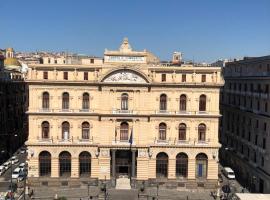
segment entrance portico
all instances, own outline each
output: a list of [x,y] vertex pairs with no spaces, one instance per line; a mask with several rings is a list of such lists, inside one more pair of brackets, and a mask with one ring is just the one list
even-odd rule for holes
[[111,149],[111,174],[112,178],[114,181],[112,182],[115,182],[115,179],[123,177],[131,179],[132,183],[136,178],[136,154],[137,150],[133,149]]

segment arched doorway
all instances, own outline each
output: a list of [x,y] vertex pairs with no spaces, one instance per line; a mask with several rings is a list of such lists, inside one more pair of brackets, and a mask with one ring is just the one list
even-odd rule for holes
[[184,153],[179,153],[176,157],[176,177],[179,177],[186,178],[188,173],[188,156]]
[[59,154],[59,171],[60,177],[70,177],[71,175],[71,154],[69,152],[65,151]]
[[85,152],[81,152],[79,156],[79,170],[80,170],[79,172],[80,176],[85,176],[89,177],[91,174],[91,154],[89,152],[83,151]]
[[42,151],[39,155],[39,175],[42,176],[51,176],[51,155],[50,153],[46,151]]
[[207,178],[207,174],[208,162],[208,158],[206,154],[202,153],[201,153],[196,156],[196,178]]
[[166,153],[163,152],[159,153],[156,157],[156,177],[159,178],[167,178],[168,176],[168,155]]

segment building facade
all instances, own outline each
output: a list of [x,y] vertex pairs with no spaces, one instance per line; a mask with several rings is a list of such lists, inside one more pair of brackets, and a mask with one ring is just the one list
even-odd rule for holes
[[244,58],[243,60],[227,63],[224,72],[225,84],[221,94],[221,110],[223,117],[222,117],[220,137],[222,145],[220,153],[221,161],[230,166],[236,171],[236,175],[245,187],[249,188],[252,192],[269,193],[270,191],[270,164],[269,155],[270,151],[268,145],[270,140],[269,135],[270,117],[269,112],[269,95],[270,73],[270,56],[263,56],[265,57],[249,58]]
[[122,177],[129,177],[133,187],[144,181],[145,183],[158,182],[188,189],[197,187],[212,188],[216,186],[218,177],[218,150],[220,146],[218,142],[219,100],[219,94],[220,88],[223,84],[220,68],[210,67],[198,67],[190,65],[166,66],[159,64],[159,59],[147,51],[133,51],[126,38],[119,50],[115,51],[104,50],[104,62],[90,63],[85,65],[63,64],[48,64],[30,65],[27,80],[29,87],[29,138],[27,142],[29,152],[28,156],[29,170],[28,176],[30,185],[66,185],[73,186],[82,184],[83,180],[108,181],[114,188],[117,178]]
[[0,162],[8,158],[10,154],[17,150],[27,139],[27,129],[28,131],[27,122],[26,110],[27,106],[27,95],[28,93],[26,85],[24,81],[24,74],[20,70],[21,65],[15,57],[14,59],[14,50],[11,48],[9,48],[0,52],[0,151],[2,152],[0,155]]

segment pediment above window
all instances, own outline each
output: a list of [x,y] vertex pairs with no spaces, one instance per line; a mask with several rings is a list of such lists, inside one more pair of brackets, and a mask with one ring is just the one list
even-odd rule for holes
[[148,82],[143,76],[136,72],[134,72],[130,70],[118,70],[118,71],[110,73],[110,74],[106,76],[103,80],[103,82],[110,82],[127,83],[146,83]]

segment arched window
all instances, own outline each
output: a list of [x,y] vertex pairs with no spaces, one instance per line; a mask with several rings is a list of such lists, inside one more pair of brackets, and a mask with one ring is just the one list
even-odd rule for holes
[[82,139],[89,139],[90,131],[90,126],[88,122],[83,122],[82,125]]
[[49,134],[50,126],[48,122],[46,121],[42,122],[42,126],[41,124],[42,130],[42,138],[44,139],[48,139],[49,138]]
[[186,99],[186,95],[182,94],[180,97],[180,111],[186,111],[186,102],[187,104]]
[[62,125],[62,139],[64,140],[68,140],[70,137],[70,124],[67,122],[63,122]]
[[206,95],[200,95],[199,102],[199,111],[206,111]]
[[65,151],[59,154],[59,171],[60,176],[70,177],[71,173],[71,154],[69,152]]
[[158,154],[156,158],[156,176],[157,178],[166,177],[168,176],[168,155],[165,153],[162,152]]
[[50,153],[46,151],[42,151],[39,155],[39,175],[42,176],[51,176],[51,155]]
[[89,109],[89,94],[88,93],[84,93],[83,95],[82,104],[82,109],[87,110]]
[[120,126],[120,141],[127,141],[128,139],[129,126],[128,123],[124,122],[122,122]]
[[179,153],[176,157],[176,177],[187,177],[188,169],[188,156],[184,153]]
[[159,126],[159,138],[158,136],[159,140],[166,140],[166,133],[167,127],[165,123],[160,123]]
[[198,129],[198,141],[205,141],[206,139],[206,125],[204,124],[199,124]]
[[177,138],[181,141],[182,140],[186,140],[186,124],[182,123],[179,125],[179,138]]
[[91,174],[91,154],[89,152],[83,151],[85,152],[81,152],[79,156],[80,176],[88,176],[88,178]]
[[160,111],[166,111],[167,109],[167,96],[164,94],[163,93],[160,97]]
[[62,109],[69,109],[69,95],[66,91],[64,94],[63,92],[62,99]]
[[201,153],[196,156],[196,178],[207,178],[207,174],[208,160],[207,155],[203,154],[205,153]]
[[125,93],[121,95],[121,110],[128,110],[128,94]]
[[42,108],[45,109],[49,109],[49,93],[48,92],[44,92],[42,95]]

